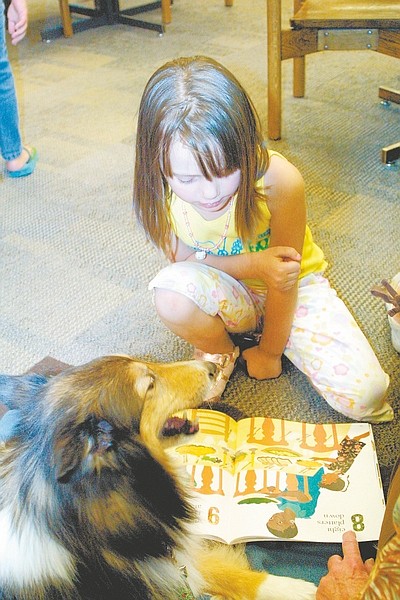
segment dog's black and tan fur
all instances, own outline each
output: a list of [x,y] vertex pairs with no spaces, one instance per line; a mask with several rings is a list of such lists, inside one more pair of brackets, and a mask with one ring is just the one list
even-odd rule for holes
[[[160,433],[167,418],[175,411],[200,405],[213,384],[215,365],[196,361],[165,364],[147,363],[124,356],[110,356],[95,360],[84,366],[69,369],[38,388],[23,386],[8,403],[21,409],[21,418],[15,434],[0,451],[0,600],[179,600],[187,581],[195,596],[202,592],[230,600],[309,600],[315,597],[314,585],[304,582],[251,571],[243,554],[226,546],[216,545],[210,548],[190,536],[186,526],[194,516],[188,503],[185,485],[163,451]],[[181,565],[186,567],[188,579],[182,574]]]

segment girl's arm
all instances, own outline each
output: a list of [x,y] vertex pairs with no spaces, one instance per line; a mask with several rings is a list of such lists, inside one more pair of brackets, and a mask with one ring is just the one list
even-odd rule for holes
[[[203,263],[223,271],[238,280],[253,278],[265,281],[268,290],[274,289],[283,290],[291,288],[297,283],[300,267],[301,256],[298,251],[291,247],[277,245],[261,252],[225,256],[207,255]],[[173,243],[173,254],[169,258],[172,262],[189,261],[196,262],[195,251],[176,237]]]
[[[301,253],[304,240],[306,221],[304,182],[298,170],[286,160],[277,156],[273,156],[264,182],[268,188],[268,204],[271,214],[271,228],[270,247],[285,246],[292,247]],[[265,379],[278,377],[282,371],[281,357],[287,342],[290,332],[297,300],[297,284],[285,288],[269,287],[267,294],[265,304],[264,330],[259,345],[244,351],[243,355],[246,361],[249,375],[258,379]]]

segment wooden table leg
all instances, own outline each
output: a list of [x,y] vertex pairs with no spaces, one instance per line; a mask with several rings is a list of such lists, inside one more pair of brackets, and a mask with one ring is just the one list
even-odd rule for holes
[[162,23],[165,24],[170,24],[172,20],[171,9],[171,0],[161,0],[162,18]]
[[68,0],[59,0],[60,11],[63,30],[64,36],[68,38],[73,36],[73,32],[72,23]]

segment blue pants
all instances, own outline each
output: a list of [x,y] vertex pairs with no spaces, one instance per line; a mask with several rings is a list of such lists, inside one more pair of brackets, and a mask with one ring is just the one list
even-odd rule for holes
[[8,56],[6,44],[5,18],[4,9],[4,1],[0,0],[0,108],[0,153],[7,162],[16,158],[22,153],[22,144],[19,126],[19,121],[18,108],[14,80]]

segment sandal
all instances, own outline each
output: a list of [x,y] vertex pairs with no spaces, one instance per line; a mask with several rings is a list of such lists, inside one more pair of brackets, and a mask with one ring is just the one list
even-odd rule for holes
[[375,296],[384,300],[386,304],[389,323],[391,330],[391,335],[392,343],[396,351],[400,353],[400,320],[395,316],[400,314],[400,271],[390,283],[386,280],[382,280],[380,285],[377,285],[372,288],[371,293]]
[[11,178],[18,178],[27,176],[33,173],[35,169],[38,158],[38,154],[36,148],[32,148],[31,151],[26,147],[24,145],[23,149],[28,153],[28,159],[26,163],[19,170],[11,171],[7,169],[7,175]]
[[216,380],[211,390],[210,395],[206,400],[208,402],[215,402],[220,399],[225,389],[227,383],[234,369],[236,361],[241,351],[237,345],[231,353],[219,354],[212,354],[204,352],[196,348],[195,350],[193,358],[197,360],[209,361],[214,363],[219,366],[219,371],[217,375]]

